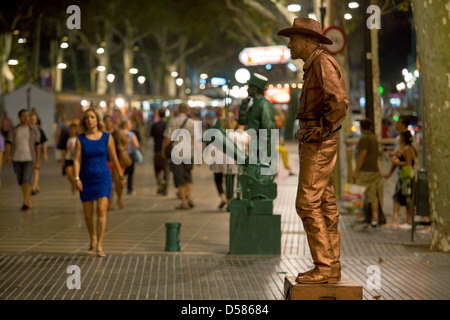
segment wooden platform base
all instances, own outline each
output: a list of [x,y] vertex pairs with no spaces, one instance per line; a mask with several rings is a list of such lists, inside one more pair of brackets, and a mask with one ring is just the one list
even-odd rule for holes
[[363,300],[363,287],[357,282],[350,278],[342,278],[337,284],[299,284],[295,282],[295,277],[286,277],[284,285],[284,296],[285,300]]

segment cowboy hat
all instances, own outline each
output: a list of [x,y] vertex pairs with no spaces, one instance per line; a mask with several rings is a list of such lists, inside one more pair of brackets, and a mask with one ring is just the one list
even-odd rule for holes
[[331,45],[329,44],[333,44],[333,41],[326,37],[322,33],[322,27],[320,22],[316,20],[308,18],[299,17],[295,19],[291,28],[287,28],[279,31],[277,35],[288,37],[292,34],[300,34],[318,39],[321,43]]

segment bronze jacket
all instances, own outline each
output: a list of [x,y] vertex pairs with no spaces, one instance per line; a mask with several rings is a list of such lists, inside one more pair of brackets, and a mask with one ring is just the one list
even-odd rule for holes
[[[299,104],[299,111],[296,118],[300,120],[300,130],[296,138],[303,142],[320,142],[329,139],[340,129],[346,115],[349,102],[348,101],[345,82],[343,74],[337,62],[328,54],[323,50],[319,48],[307,59],[304,65],[304,81],[302,93]],[[312,125],[307,125],[309,121]],[[320,125],[316,124],[320,121]]]

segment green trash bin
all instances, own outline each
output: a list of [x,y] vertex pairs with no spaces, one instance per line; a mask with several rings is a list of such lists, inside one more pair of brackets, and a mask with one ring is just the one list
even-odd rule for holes
[[180,229],[181,225],[180,223],[166,223],[166,246],[165,251],[172,251],[172,252],[176,251],[180,251],[179,236]]

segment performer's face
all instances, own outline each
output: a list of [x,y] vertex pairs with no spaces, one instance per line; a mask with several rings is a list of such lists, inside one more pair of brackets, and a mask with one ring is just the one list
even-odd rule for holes
[[290,49],[292,59],[301,59],[305,62],[308,57],[307,52],[306,50],[308,46],[307,38],[299,34],[293,34],[290,36],[290,40],[288,44],[288,48]]

